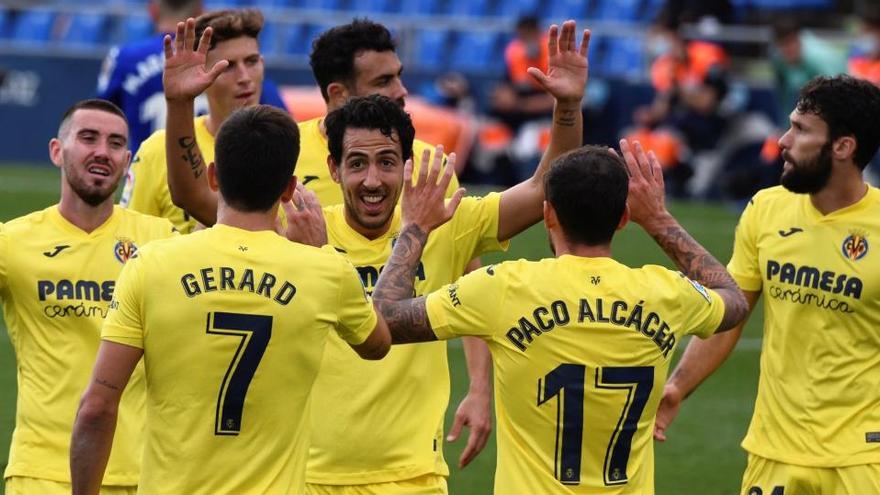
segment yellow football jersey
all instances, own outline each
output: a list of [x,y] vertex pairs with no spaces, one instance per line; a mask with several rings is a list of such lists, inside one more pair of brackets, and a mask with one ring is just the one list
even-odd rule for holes
[[[165,139],[165,130],[161,129],[155,132],[142,143],[128,170],[120,202],[121,206],[143,213],[169,219],[181,233],[192,233],[198,222],[189,216],[185,211],[173,204],[167,182],[167,173]],[[206,124],[206,116],[200,116],[194,120],[196,140],[206,165],[214,161],[214,137],[208,130]]]
[[[431,473],[449,475],[442,451],[444,413],[449,399],[449,380],[446,345],[442,342],[395,346],[381,362],[353,361],[354,352],[338,338],[330,338],[313,396],[312,438],[307,475],[308,482],[319,484],[363,484],[404,480]],[[497,239],[500,194],[495,193],[482,198],[464,198],[452,220],[430,234],[417,275],[415,290],[418,295],[425,294],[461,276],[468,262],[482,253],[505,248]],[[368,240],[353,230],[345,221],[343,204],[324,209],[328,230],[329,243],[349,258],[356,268],[367,291],[372,291],[400,230],[400,212],[396,211],[389,231],[378,239]]]
[[880,254],[873,252],[873,243],[880,241],[880,191],[870,186],[865,197],[855,204],[824,216],[813,207],[808,195],[794,194],[779,186],[758,192],[744,211],[737,228],[734,251],[728,269],[743,290],[761,292],[764,302],[764,328],[759,385],[754,414],[742,447],[753,454],[786,463],[822,467],[831,467],[880,462],[880,409],[877,398],[880,385]]
[[686,334],[712,335],[720,323],[725,307],[717,294],[675,272],[656,266],[631,269],[609,258],[586,258],[567,255],[535,262],[520,260],[485,267],[427,296],[426,306],[431,325],[440,340],[470,334],[486,339],[493,357],[496,414],[498,429],[495,494],[549,494],[554,493],[653,494],[653,424],[673,350]]
[[[339,204],[343,202],[343,197],[340,185],[334,181],[330,175],[327,160],[329,153],[327,138],[322,134],[320,127],[323,118],[315,118],[299,123],[300,139],[301,144],[299,157],[295,169],[295,174],[301,183],[316,194],[321,205],[328,206]],[[414,177],[418,174],[422,154],[425,149],[429,150],[433,155],[434,146],[415,138],[413,145]],[[457,178],[453,177],[446,195],[450,196],[460,187]]]
[[[377,317],[351,264],[329,246],[321,249],[292,243],[270,231],[250,232],[221,224],[208,229],[144,248],[120,276],[113,304],[102,331],[102,339],[143,348],[147,388],[144,460],[138,489],[145,493],[191,494],[240,493],[301,493],[305,485],[304,474],[308,445],[309,399],[328,335],[334,330],[344,341],[361,344],[375,328]],[[351,361],[361,360],[352,350]]]
[[[18,386],[16,420],[5,477],[18,476],[70,482],[69,447],[74,417],[82,394],[88,384],[100,340],[100,325],[108,310],[116,280],[123,266],[135,251],[150,241],[172,235],[173,226],[166,220],[115,207],[111,218],[89,234],[69,222],[53,206],[6,223],[0,233],[0,297],[9,334],[16,356]],[[143,370],[140,365],[123,396],[113,450],[104,479],[104,484],[136,486],[139,474],[144,398]]]

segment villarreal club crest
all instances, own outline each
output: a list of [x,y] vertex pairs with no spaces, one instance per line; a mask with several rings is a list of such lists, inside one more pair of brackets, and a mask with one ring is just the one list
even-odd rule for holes
[[119,238],[114,247],[114,254],[116,258],[120,263],[125,264],[130,259],[136,255],[137,251],[137,246],[133,241],[127,238]]
[[848,259],[854,261],[862,259],[867,253],[869,249],[869,244],[865,233],[855,231],[850,233],[850,235],[844,239],[841,248],[843,256]]

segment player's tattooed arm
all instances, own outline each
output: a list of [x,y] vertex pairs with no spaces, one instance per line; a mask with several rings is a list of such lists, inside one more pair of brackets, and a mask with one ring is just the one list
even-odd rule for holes
[[376,307],[382,315],[391,332],[393,344],[420,342],[437,340],[428,320],[424,297],[414,298],[414,282],[420,258],[429,234],[416,225],[410,224],[402,229],[389,259],[383,269],[373,293],[373,300]]
[[168,34],[164,40],[165,64],[163,75],[163,83],[167,108],[165,143],[168,187],[173,203],[203,224],[210,226],[216,222],[217,196],[209,187],[206,173],[207,167],[195,137],[194,116],[194,99],[206,90],[228,65],[226,60],[219,61],[211,68],[206,67],[206,56],[212,35],[212,28],[206,28],[195,50],[195,20],[178,23],[174,40]]
[[620,147],[629,175],[629,193],[627,202],[632,220],[642,226],[645,230],[687,276],[716,291],[723,301],[726,308],[718,330],[727,330],[745,318],[748,312],[748,305],[745,298],[735,282],[722,264],[692,237],[684,229],[666,209],[662,169],[653,152],[646,154],[639,143],[635,142],[632,148],[627,140],[620,140]]

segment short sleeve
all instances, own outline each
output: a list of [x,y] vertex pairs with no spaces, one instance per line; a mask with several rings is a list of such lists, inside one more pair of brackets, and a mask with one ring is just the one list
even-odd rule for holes
[[681,320],[679,326],[685,334],[693,334],[705,339],[714,334],[719,327],[725,311],[725,306],[723,300],[717,292],[704,286],[678,272],[677,279],[679,297],[678,301],[681,309]]
[[8,262],[9,258],[8,251],[9,240],[7,234],[4,230],[2,222],[0,225],[0,293],[7,287],[8,271]]
[[735,231],[735,237],[733,253],[727,268],[731,275],[742,290],[753,291],[760,291],[762,286],[762,278],[759,265],[757,246],[757,230],[759,222],[756,199],[752,198],[741,216]]
[[108,100],[120,107],[121,99],[120,95],[121,91],[122,76],[120,67],[118,63],[120,50],[119,47],[113,47],[109,52],[103,61],[97,84],[97,98]]
[[453,235],[458,246],[472,246],[472,252],[469,259],[479,256],[488,252],[507,250],[510,241],[499,242],[498,233],[501,193],[491,193],[482,197],[468,197],[463,199],[452,221]]
[[113,299],[110,304],[107,316],[104,321],[101,333],[101,339],[138,348],[144,349],[143,306],[143,257],[138,255],[126,262],[116,282]]
[[490,265],[465,275],[456,282],[440,288],[426,297],[426,311],[433,331],[438,339],[445,340],[460,336],[475,336],[490,340],[496,328],[497,317],[501,314],[504,296],[505,277],[498,271],[498,265]]
[[378,317],[371,301],[367,296],[359,276],[351,263],[340,256],[341,275],[340,280],[339,298],[337,306],[339,312],[337,322],[336,331],[342,339],[351,344],[356,345],[363,343],[376,327]]

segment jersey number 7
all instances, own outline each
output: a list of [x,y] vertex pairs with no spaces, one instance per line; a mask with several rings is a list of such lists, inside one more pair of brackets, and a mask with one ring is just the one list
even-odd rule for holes
[[230,435],[235,436],[240,433],[245,396],[271,337],[272,316],[217,312],[208,314],[207,326],[206,330],[207,334],[237,337],[240,341],[222,381],[218,396],[215,423],[215,435]]
[[[571,485],[580,484],[582,438],[584,425],[583,414],[586,365],[565,363],[558,366],[538,381],[537,406],[541,405],[557,396],[557,408],[556,451],[554,457],[554,475],[562,484]],[[638,423],[653,387],[654,368],[649,366],[636,367],[603,367],[597,369],[595,387],[602,389],[622,389],[627,391],[627,401],[608,444],[603,469],[604,482],[606,486],[624,484],[628,481],[627,468],[632,442]]]

